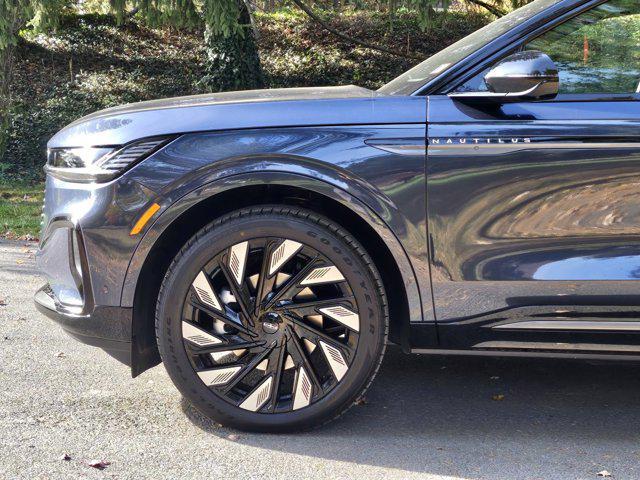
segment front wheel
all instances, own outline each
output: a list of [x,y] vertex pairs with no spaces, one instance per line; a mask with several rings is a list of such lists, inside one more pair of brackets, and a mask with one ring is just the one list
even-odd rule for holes
[[232,213],[212,222],[193,237],[176,256],[166,274],[158,298],[156,314],[157,341],[162,359],[171,378],[183,395],[202,413],[226,426],[253,431],[286,431],[307,429],[324,423],[342,414],[368,387],[382,360],[387,332],[387,306],[381,280],[370,258],[359,243],[339,226],[325,218],[299,208],[274,206],[249,208]]

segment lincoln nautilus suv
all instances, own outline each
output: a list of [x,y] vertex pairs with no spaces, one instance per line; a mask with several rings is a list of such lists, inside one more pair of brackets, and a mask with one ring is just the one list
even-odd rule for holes
[[640,360],[640,3],[636,0],[536,0],[444,49],[376,91],[352,86],[231,92],[144,102],[102,110],[70,124],[49,140],[43,229],[37,259],[47,283],[34,294],[37,307],[78,340],[101,348],[130,367],[133,377],[162,362],[179,391],[200,411],[226,426],[255,431],[293,431],[320,425],[344,413],[370,386],[389,343],[407,352],[482,355],[521,355]]

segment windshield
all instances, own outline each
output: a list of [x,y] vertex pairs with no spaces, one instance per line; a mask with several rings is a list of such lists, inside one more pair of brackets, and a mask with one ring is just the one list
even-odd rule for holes
[[413,93],[425,84],[447,69],[481,48],[519,24],[531,18],[540,12],[562,0],[537,0],[506,15],[442,50],[380,88],[378,92],[390,95],[408,95]]

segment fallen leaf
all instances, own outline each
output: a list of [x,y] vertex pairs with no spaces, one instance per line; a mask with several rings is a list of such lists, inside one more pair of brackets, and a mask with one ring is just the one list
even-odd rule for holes
[[103,470],[112,463],[108,462],[110,461],[102,460],[94,460],[90,462],[89,461],[88,465],[99,470]]
[[505,396],[504,394],[496,394],[492,396],[492,400],[496,401],[500,401],[504,400]]
[[18,260],[20,259],[16,260],[16,264],[20,265],[24,264],[24,261],[22,260]]
[[365,405],[369,403],[365,396],[361,396],[363,397],[359,397],[354,403],[356,406],[360,406]]
[[60,460],[65,461],[69,461],[71,460],[71,456],[69,454],[65,453],[60,458]]
[[66,356],[67,355],[63,352],[61,351],[56,353],[56,357],[61,358],[65,358]]
[[4,299],[0,299],[0,306],[7,306],[7,304],[5,300]]
[[602,477],[612,477],[612,475],[609,471],[605,470],[603,470],[599,472],[598,471],[597,476]]

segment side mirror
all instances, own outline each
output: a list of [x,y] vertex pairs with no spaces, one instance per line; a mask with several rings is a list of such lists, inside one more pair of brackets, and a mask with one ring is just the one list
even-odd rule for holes
[[541,100],[554,98],[558,94],[559,86],[559,76],[557,67],[548,55],[538,51],[523,51],[511,55],[496,64],[486,75],[484,79],[488,87],[489,92],[476,92],[450,93],[449,97],[464,103],[475,104],[498,104]]

